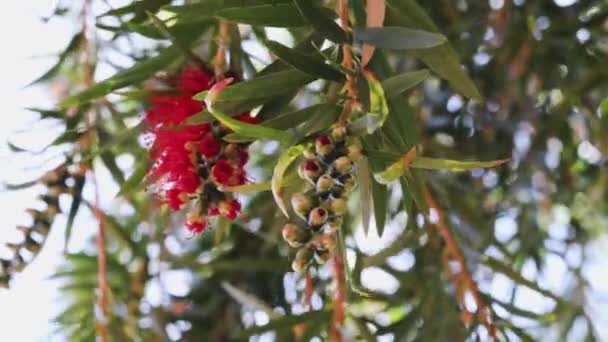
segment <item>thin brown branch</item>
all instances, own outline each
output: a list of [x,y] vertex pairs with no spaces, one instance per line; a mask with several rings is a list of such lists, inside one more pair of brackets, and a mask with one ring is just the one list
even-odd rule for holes
[[[97,301],[97,305],[101,313],[101,317],[97,320],[97,332],[99,337],[102,342],[106,342],[110,341],[108,327],[110,310],[109,309],[109,297],[110,291],[107,278],[107,260],[105,234],[105,219],[103,213],[100,208],[100,201],[99,188],[93,167],[89,167],[90,175],[93,185],[95,193],[93,211],[98,223],[97,237],[98,263],[98,277],[99,291]],[[94,78],[96,51],[95,44],[95,25],[93,20],[92,5],[92,0],[85,0],[83,6],[81,14],[82,20],[83,39],[82,44],[82,57],[81,61],[82,69],[82,83],[87,87],[92,87],[94,84]],[[96,114],[94,110],[90,110],[85,120],[87,131],[86,138],[79,141],[79,149],[86,150],[93,142],[93,133],[92,128],[95,124],[96,118]],[[87,171],[87,167],[82,165],[79,171],[84,176]]]
[[344,261],[341,254],[337,250],[332,257],[332,266],[334,278],[334,306],[330,332],[330,338],[332,342],[341,342],[345,340],[340,332],[345,320],[346,298],[346,292],[344,268]]
[[226,53],[227,47],[230,42],[230,25],[227,21],[221,20],[219,24],[219,31],[217,37],[217,49],[215,59],[214,70],[216,81],[223,80],[226,67]]
[[[456,288],[457,292],[457,297],[463,310],[467,311],[464,301],[464,293],[469,290],[477,306],[477,316],[486,329],[490,338],[494,341],[498,341],[496,333],[496,329],[492,321],[490,308],[482,297],[478,287],[466,265],[465,260],[452,232],[445,221],[445,214],[438,204],[428,187],[424,187],[424,192],[426,203],[430,210],[434,210],[436,215],[435,219],[432,223],[438,228],[438,232],[444,241],[447,254],[444,257],[444,266],[447,270],[448,276]],[[453,272],[449,261],[457,262],[459,268],[458,273]],[[466,325],[471,322],[467,315],[462,315],[463,323]]]
[[[346,71],[346,81],[344,85],[344,89],[348,98],[345,102],[342,113],[339,118],[338,125],[340,126],[344,126],[348,120],[354,104],[357,98],[357,91],[356,80],[354,76],[354,62],[352,48],[351,44],[345,43],[342,46],[343,57],[342,66]],[[347,34],[349,37],[352,30],[350,25],[348,9],[348,0],[339,0],[338,3],[338,10],[337,10],[340,20],[341,27]]]

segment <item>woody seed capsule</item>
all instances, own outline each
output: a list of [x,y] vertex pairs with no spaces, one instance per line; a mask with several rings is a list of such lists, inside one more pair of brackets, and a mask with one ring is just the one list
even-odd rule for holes
[[312,250],[311,250],[307,248],[303,248],[297,251],[294,261],[292,263],[292,269],[296,272],[300,273],[304,271],[310,263],[312,260],[313,254]]
[[322,135],[318,137],[317,138],[315,142],[315,147],[316,153],[322,156],[325,156],[329,154],[333,151],[334,147],[334,146],[331,141],[327,136]]
[[334,180],[328,175],[323,175],[317,180],[316,187],[316,191],[319,192],[326,192],[330,190],[333,186],[334,184]]
[[339,142],[343,141],[346,136],[346,134],[347,132],[345,127],[344,126],[340,126],[333,129],[331,133],[331,137],[334,142]]
[[336,171],[341,174],[346,174],[352,171],[353,167],[353,163],[351,159],[347,156],[343,156],[338,158],[334,161],[333,165]]
[[294,211],[297,215],[304,219],[310,210],[312,206],[311,199],[307,196],[301,193],[295,193],[291,199],[291,204]]
[[347,147],[348,150],[347,155],[351,160],[356,161],[360,159],[362,155],[360,146],[356,144],[352,144]]
[[296,248],[303,246],[307,239],[307,234],[303,230],[299,228],[294,224],[288,223],[283,227],[282,231],[282,235],[284,239],[291,247]]
[[339,198],[332,200],[330,206],[331,206],[331,210],[333,214],[339,216],[343,215],[346,211],[347,205],[346,200],[342,198]]
[[302,163],[298,169],[299,175],[302,178],[314,184],[317,178],[321,173],[321,167],[316,161],[311,159],[307,159]]
[[327,250],[317,250],[314,255],[315,262],[320,265],[322,265],[326,263],[331,257],[331,253]]
[[322,225],[327,221],[328,217],[328,213],[326,209],[319,207],[315,207],[317,208],[312,209],[309,215],[309,219],[308,222],[310,226],[314,227],[318,227]]

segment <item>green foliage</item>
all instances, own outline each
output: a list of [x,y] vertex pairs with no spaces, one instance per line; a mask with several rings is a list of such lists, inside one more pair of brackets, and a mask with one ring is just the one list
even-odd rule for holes
[[[526,2],[493,10],[484,3],[404,0],[387,0],[384,27],[365,28],[365,1],[348,0],[353,30],[343,30],[335,21],[334,1],[274,0],[204,0],[179,4],[169,1],[143,0],[96,15],[95,29],[106,31],[96,46],[101,57],[122,39],[138,42],[125,54],[134,64],[95,84],[82,84],[80,58],[87,43],[84,27],[77,31],[52,68],[33,83],[68,79],[75,90],[54,109],[31,108],[44,120],[60,121],[66,129],[46,145],[68,149],[66,162],[108,172],[119,189],[114,204],[101,213],[108,235],[108,280],[111,292],[108,327],[112,340],[169,340],[198,341],[243,340],[272,331],[277,341],[329,340],[337,306],[332,295],[331,265],[309,270],[315,284],[312,308],[300,305],[306,291],[304,277],[288,271],[294,256],[281,240],[281,228],[291,213],[286,198],[307,186],[296,174],[294,166],[317,134],[327,134],[353,103],[352,93],[344,90],[343,82],[356,82],[357,100],[346,123],[349,139],[362,144],[364,157],[357,161],[356,190],[337,236],[337,254],[345,256],[346,317],[341,332],[347,340],[374,340],[386,334],[398,341],[489,340],[481,318],[467,303],[473,294],[460,268],[466,267],[481,290],[478,301],[483,301],[500,340],[530,340],[567,338],[585,326],[579,340],[601,340],[601,330],[589,313],[589,303],[597,298],[584,271],[589,251],[606,231],[608,178],[604,171],[608,142],[605,131],[608,109],[605,37],[606,6],[580,1],[565,9],[550,2]],[[141,144],[148,128],[140,121],[152,95],[173,92],[175,71],[193,63],[210,70],[216,59],[220,21],[230,25],[227,69],[236,80],[215,98],[212,106],[191,117],[185,125],[217,121],[231,131],[225,141],[249,143],[251,183],[222,189],[241,198],[246,216],[231,223],[220,218],[198,237],[185,236],[182,213],[172,214],[148,190],[149,142]],[[70,253],[54,277],[61,283],[61,304],[65,306],[55,319],[64,338],[76,341],[95,340],[99,321],[96,315],[97,256],[88,252]],[[81,177],[71,185],[65,241],[84,230],[77,218],[95,211],[95,198],[87,198],[90,185]],[[545,275],[559,258],[570,281],[567,287],[547,282]],[[357,53],[363,42],[377,47],[368,65],[361,70]],[[184,292],[171,290],[172,271],[187,274]],[[342,64],[344,43],[354,43],[352,70]],[[546,308],[530,307],[524,291],[531,290],[543,298]],[[154,307],[145,289],[160,284],[163,301]],[[254,126],[233,118],[249,110],[262,121]],[[277,26],[296,43],[293,48],[267,30]],[[14,261],[0,267],[0,283],[5,283]],[[489,285],[502,282],[512,292],[504,297]],[[450,246],[454,244],[466,259],[459,264]],[[3,187],[16,190],[35,185],[35,181]],[[589,40],[574,39],[582,29],[589,31]],[[9,142],[13,153],[32,153]],[[194,97],[202,102],[210,92],[201,92]],[[541,18],[548,18],[549,28],[540,27]],[[437,204],[430,204],[428,194],[435,194]],[[376,233],[383,243],[373,245]],[[370,231],[372,215],[377,231]],[[155,89],[158,80],[168,87]],[[127,168],[121,160],[133,160]]]

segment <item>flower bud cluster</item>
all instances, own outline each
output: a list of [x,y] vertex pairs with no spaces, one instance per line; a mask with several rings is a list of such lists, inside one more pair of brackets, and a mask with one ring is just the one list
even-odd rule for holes
[[347,209],[347,200],[355,185],[355,169],[354,162],[361,157],[361,150],[360,146],[349,141],[344,127],[337,127],[332,130],[330,135],[320,135],[316,137],[314,147],[304,152],[304,159],[298,168],[299,176],[308,182],[307,191],[293,194],[291,201],[292,209],[301,220],[303,228],[293,223],[286,224],[283,229],[283,238],[291,247],[299,249],[292,264],[293,271],[300,272],[304,270],[314,262],[319,265],[323,264],[332,256],[335,249],[334,234],[340,227]]
[[[222,138],[229,133],[229,129],[217,122],[196,124],[186,124],[187,119],[204,110],[204,103],[191,99],[196,93],[209,89],[213,84],[210,73],[198,68],[188,67],[181,72],[176,86],[178,93],[154,95],[151,100],[151,107],[146,114],[145,120],[150,130],[150,136],[154,139],[151,150],[151,158],[154,164],[149,173],[155,186],[156,193],[175,211],[181,210],[190,203],[194,202],[193,208],[187,215],[186,228],[194,233],[200,233],[208,226],[209,218],[220,215],[230,220],[237,218],[241,209],[240,203],[230,195],[222,191],[222,187],[246,184],[247,177],[244,167],[249,157],[246,144],[226,143]],[[249,123],[257,123],[256,119],[245,112],[236,119]]]
[[44,204],[44,209],[27,209],[27,213],[31,216],[31,225],[18,226],[17,229],[22,232],[23,238],[19,243],[7,243],[6,247],[12,251],[14,257],[7,259],[0,258],[0,287],[8,287],[10,281],[14,273],[20,272],[40,251],[50,231],[52,225],[57,214],[61,212],[59,204],[59,198],[61,194],[70,193],[76,195],[72,187],[83,182],[84,173],[80,172],[73,173],[69,171],[67,165],[62,165],[55,169],[48,172],[39,179],[39,183],[45,187],[47,191],[39,196],[39,200]]

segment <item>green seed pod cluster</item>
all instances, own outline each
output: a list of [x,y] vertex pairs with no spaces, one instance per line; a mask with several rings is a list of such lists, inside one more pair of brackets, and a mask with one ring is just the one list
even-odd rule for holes
[[294,271],[301,272],[314,263],[321,265],[330,259],[335,248],[333,235],[340,227],[347,209],[347,200],[355,185],[355,169],[354,162],[361,157],[361,150],[360,146],[349,141],[345,127],[336,127],[327,135],[320,135],[316,137],[314,147],[304,152],[304,159],[298,168],[299,176],[310,184],[306,191],[293,194],[291,200],[291,206],[296,215],[301,219],[300,226],[293,223],[286,224],[283,229],[283,237],[290,246],[298,249],[292,267]]
[[8,259],[0,258],[0,287],[8,288],[10,280],[15,273],[19,272],[31,262],[41,249],[49,233],[56,215],[60,213],[59,198],[61,194],[69,193],[76,196],[74,189],[80,187],[84,184],[84,174],[78,173],[71,173],[67,165],[62,165],[48,172],[39,179],[39,183],[46,188],[46,192],[42,194],[38,197],[40,201],[44,203],[44,209],[40,210],[31,208],[26,210],[32,219],[30,225],[24,226],[18,226],[17,230],[21,231],[23,235],[23,239],[17,243],[7,243],[6,246],[13,252],[13,257]]

